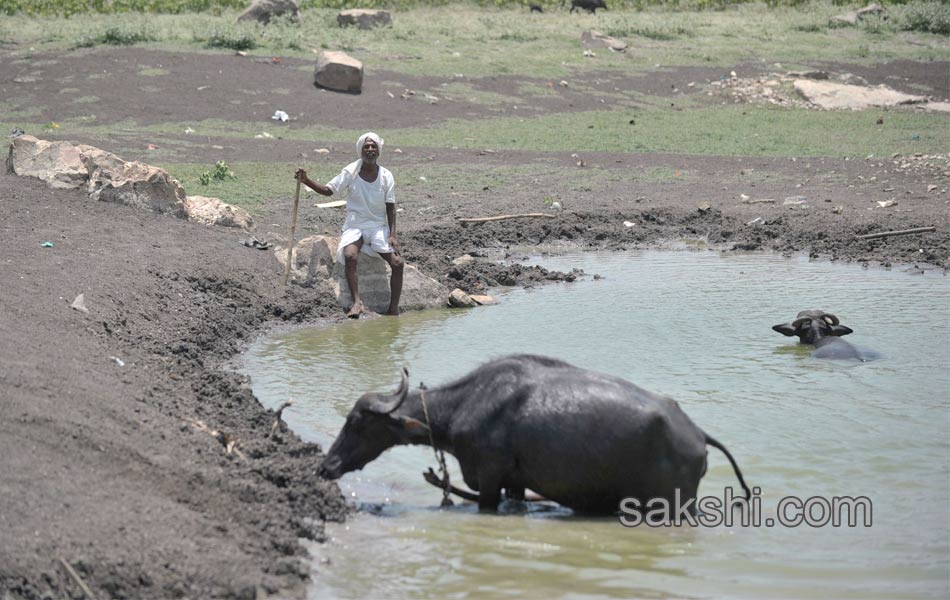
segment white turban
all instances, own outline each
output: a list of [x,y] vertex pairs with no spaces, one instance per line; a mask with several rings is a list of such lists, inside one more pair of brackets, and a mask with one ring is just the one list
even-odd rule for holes
[[384,142],[382,138],[377,134],[373,132],[368,132],[361,135],[357,143],[357,154],[360,158],[362,155],[362,149],[364,144],[367,139],[371,139],[376,143],[380,153],[381,154]]

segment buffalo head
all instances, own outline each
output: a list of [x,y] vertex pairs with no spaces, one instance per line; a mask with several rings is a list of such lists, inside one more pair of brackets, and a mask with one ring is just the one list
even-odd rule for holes
[[328,479],[336,479],[349,472],[361,469],[387,449],[398,444],[406,443],[409,432],[423,425],[415,419],[400,415],[397,411],[404,403],[409,394],[408,385],[408,371],[404,367],[400,385],[394,394],[366,393],[358,400],[348,415],[343,427],[319,468],[318,476]]
[[787,336],[798,336],[802,343],[815,345],[821,338],[843,336],[854,332],[847,326],[840,325],[839,320],[835,315],[819,310],[806,310],[798,313],[797,318],[791,322],[772,326],[773,330]]

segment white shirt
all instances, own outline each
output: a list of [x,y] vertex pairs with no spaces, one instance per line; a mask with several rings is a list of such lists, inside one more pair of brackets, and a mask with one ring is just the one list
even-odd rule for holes
[[369,183],[359,176],[362,160],[358,160],[348,165],[326,185],[335,195],[345,190],[347,203],[347,214],[342,230],[355,228],[362,229],[376,228],[387,223],[386,204],[395,204],[393,173],[379,165],[377,179]]

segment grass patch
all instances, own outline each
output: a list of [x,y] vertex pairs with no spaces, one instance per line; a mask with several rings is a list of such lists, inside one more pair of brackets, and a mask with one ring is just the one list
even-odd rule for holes
[[195,40],[202,43],[209,48],[219,48],[240,51],[252,50],[258,46],[257,36],[252,32],[229,29],[223,29],[210,31],[206,36],[196,35]]
[[[695,154],[746,156],[820,156],[841,157],[888,156],[894,153],[946,153],[945,116],[905,111],[890,111],[886,126],[877,126],[875,112],[829,112],[746,106],[718,106],[691,110],[651,109],[636,111],[608,111],[550,115],[527,119],[511,118],[488,119],[472,122],[448,122],[435,129],[408,129],[388,131],[387,138],[407,146],[440,146],[451,140],[461,147],[529,150],[539,148],[546,150],[612,152]],[[628,124],[633,118],[637,125]]]
[[[189,195],[209,195],[218,198],[227,203],[242,207],[251,211],[273,200],[290,196],[293,192],[293,173],[295,167],[271,163],[239,162],[224,167],[235,176],[221,179],[213,179],[211,185],[205,186],[201,184],[202,176],[210,171],[205,163],[168,163],[156,165],[166,170],[175,178],[179,180]],[[308,170],[309,177],[325,181],[337,173],[323,172],[317,168]]]
[[100,32],[89,35],[80,35],[75,43],[75,47],[91,47],[99,45],[124,46],[159,40],[158,35],[145,24],[123,24],[118,26],[109,27]]
[[943,35],[950,35],[950,6],[947,2],[927,1],[914,1],[901,6],[894,6],[889,9],[894,15],[893,20],[896,27],[901,30],[922,32]]
[[[393,147],[457,148],[573,152],[610,152],[789,157],[802,156],[857,157],[915,153],[942,154],[947,150],[946,115],[904,110],[890,110],[884,126],[875,124],[879,111],[821,111],[745,105],[717,105],[683,110],[659,107],[550,114],[542,116],[504,117],[446,121],[432,127],[378,130]],[[141,126],[132,121],[102,125],[80,119],[62,120],[58,134],[104,135],[117,137],[162,134],[178,140],[189,126],[197,135],[250,140],[267,130],[274,138],[350,144],[353,131],[317,125],[295,129],[220,119]],[[37,131],[44,123],[17,123],[27,131]]]

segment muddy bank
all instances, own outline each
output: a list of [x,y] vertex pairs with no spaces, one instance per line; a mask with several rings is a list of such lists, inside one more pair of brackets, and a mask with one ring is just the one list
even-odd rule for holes
[[[0,202],[6,246],[0,266],[0,385],[3,417],[0,421],[0,452],[4,457],[0,519],[0,590],[16,598],[79,597],[79,588],[60,561],[67,562],[99,597],[172,598],[253,597],[278,591],[299,596],[309,571],[297,538],[322,539],[323,520],[342,520],[346,507],[336,487],[313,476],[320,449],[302,442],[281,424],[272,436],[273,413],[260,407],[243,377],[217,369],[267,322],[300,321],[334,314],[335,308],[318,291],[281,288],[277,266],[267,254],[240,246],[236,232],[199,226],[117,205],[92,202],[79,192],[50,190],[37,180],[1,175]],[[194,424],[200,422],[235,439],[240,455]],[[69,307],[79,293],[84,294],[88,314]]]
[[[321,455],[317,445],[303,443],[281,424],[273,436],[274,413],[261,407],[242,377],[218,368],[265,326],[341,316],[327,288],[280,287],[280,268],[271,254],[242,246],[240,232],[202,226],[121,206],[90,201],[81,192],[50,190],[37,180],[2,175],[0,181],[6,248],[0,267],[0,309],[3,409],[0,449],[5,458],[0,589],[19,599],[79,593],[61,561],[68,563],[91,588],[111,597],[255,597],[277,592],[299,597],[310,572],[297,537],[321,540],[323,520],[342,520],[347,509],[337,487],[313,476]],[[517,264],[518,252],[536,246],[613,250],[650,247],[686,237],[726,249],[809,253],[834,259],[946,266],[950,248],[946,211],[869,212],[863,221],[838,220],[832,211],[781,209],[760,224],[746,225],[751,213],[762,210],[746,204],[703,209],[685,203],[638,209],[620,203],[591,212],[562,210],[555,219],[519,220],[461,226],[453,217],[460,207],[446,205],[421,219],[403,218],[400,234],[407,259],[447,285],[477,292],[497,285],[534,285],[578,277]],[[937,233],[869,241],[855,240],[855,233],[917,225],[937,221]],[[286,203],[275,203],[262,220],[277,222],[287,213]],[[310,210],[307,218],[314,229],[337,219]],[[230,453],[208,429],[229,435],[239,451]],[[89,313],[69,308],[81,292]],[[520,203],[510,201],[487,209],[515,211]],[[464,253],[477,258],[461,267],[451,262]]]

